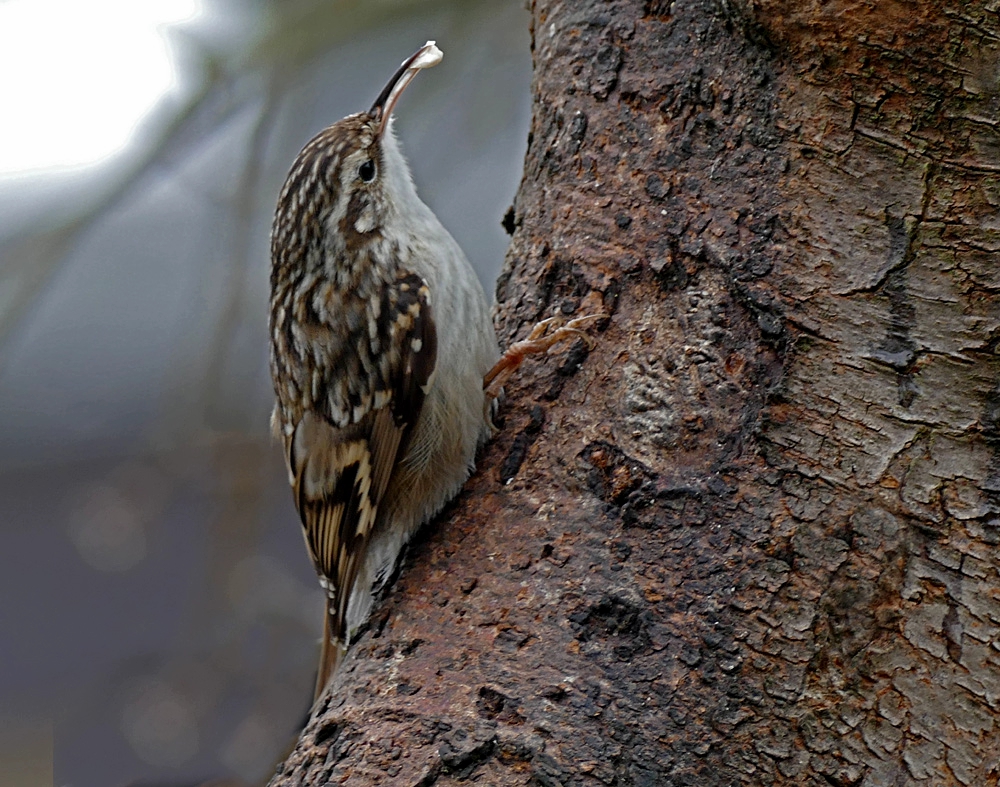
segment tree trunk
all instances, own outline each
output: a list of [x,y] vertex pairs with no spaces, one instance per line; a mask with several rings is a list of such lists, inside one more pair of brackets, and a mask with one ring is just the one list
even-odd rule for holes
[[272,785],[370,784],[607,785],[996,785],[1000,776],[1000,557],[999,220],[1000,24],[996,0],[913,3],[855,0],[535,1],[533,5],[534,116],[522,187],[508,222],[514,236],[498,291],[500,335],[511,341],[544,315],[605,310],[613,314],[589,355],[581,343],[561,360],[528,361],[504,405],[506,425],[458,502],[416,547],[375,623],[359,642]]

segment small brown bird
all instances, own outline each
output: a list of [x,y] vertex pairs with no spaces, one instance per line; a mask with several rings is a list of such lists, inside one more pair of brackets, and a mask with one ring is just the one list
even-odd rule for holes
[[356,631],[368,617],[378,593],[391,576],[400,552],[415,531],[457,494],[473,469],[477,448],[491,436],[490,404],[525,353],[542,351],[578,332],[579,320],[546,336],[544,324],[501,358],[486,296],[472,267],[451,235],[418,197],[389,120],[395,103],[419,70],[438,64],[443,54],[430,41],[402,64],[368,111],[349,116],[322,131],[302,148],[279,196],[271,237],[271,368],[277,399],[271,425],[283,442],[290,479],[307,547],[328,597],[316,696],[322,692]]

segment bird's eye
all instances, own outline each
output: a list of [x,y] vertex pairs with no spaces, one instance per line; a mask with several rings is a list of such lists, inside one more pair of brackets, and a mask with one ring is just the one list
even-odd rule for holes
[[371,182],[375,177],[375,165],[373,160],[369,159],[360,165],[358,173],[362,181],[367,182]]

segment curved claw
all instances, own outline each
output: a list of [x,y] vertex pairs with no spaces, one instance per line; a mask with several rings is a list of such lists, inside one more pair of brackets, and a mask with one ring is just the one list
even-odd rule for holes
[[[581,338],[587,345],[588,349],[592,349],[595,341],[581,329],[587,324],[608,317],[602,313],[575,318],[566,323],[563,317],[550,317],[536,324],[526,339],[515,343],[509,347],[494,366],[484,377],[484,390],[489,398],[496,397],[527,355],[544,353],[549,354],[555,346],[571,339]],[[554,331],[548,332],[554,326]]]

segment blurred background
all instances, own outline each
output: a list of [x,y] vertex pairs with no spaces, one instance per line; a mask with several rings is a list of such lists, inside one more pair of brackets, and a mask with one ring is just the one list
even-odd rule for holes
[[369,106],[398,63],[429,38],[445,52],[443,64],[418,78],[399,105],[396,126],[423,198],[455,235],[491,292],[508,241],[499,223],[517,188],[528,130],[530,65],[527,15],[520,0],[0,0],[0,784],[87,787],[195,785],[214,778],[255,785],[264,781],[305,717],[312,693],[322,599],[302,542],[278,449],[266,430],[272,395],[267,368],[268,233],[277,193],[297,151],[320,127]]

